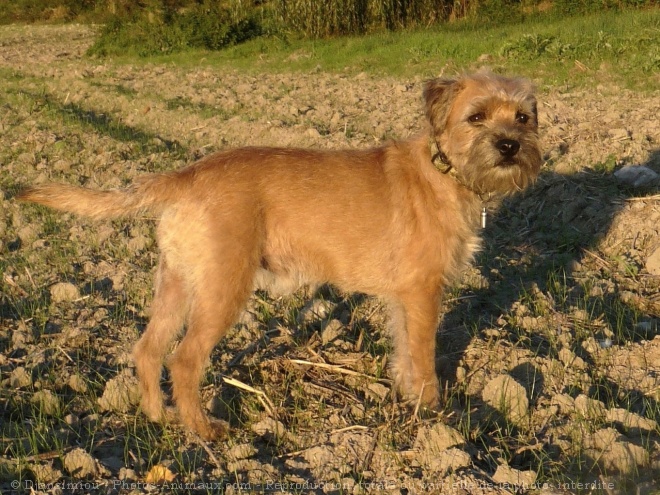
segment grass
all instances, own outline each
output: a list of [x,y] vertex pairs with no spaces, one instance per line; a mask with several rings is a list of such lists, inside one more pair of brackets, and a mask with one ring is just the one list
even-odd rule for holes
[[285,37],[260,38],[217,52],[195,50],[145,59],[116,57],[117,63],[171,63],[181,67],[194,67],[200,64],[255,74],[262,72],[307,72],[313,70],[354,74],[364,72],[382,76],[405,77],[430,77],[442,72],[449,73],[488,64],[498,69],[533,77],[555,87],[568,87],[591,84],[596,80],[609,80],[642,90],[653,90],[660,86],[660,9],[651,8],[642,11],[609,12],[559,19],[550,17],[497,27],[479,27],[464,21],[421,31],[388,32],[359,37],[345,37],[320,41],[298,40]]

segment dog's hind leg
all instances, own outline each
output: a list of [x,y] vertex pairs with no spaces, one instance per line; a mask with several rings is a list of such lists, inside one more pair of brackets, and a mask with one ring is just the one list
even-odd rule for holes
[[254,232],[248,228],[242,233],[233,232],[229,239],[221,240],[215,239],[209,240],[205,247],[207,255],[202,255],[193,269],[193,278],[197,278],[192,288],[193,292],[187,331],[180,344],[168,363],[170,369],[173,389],[173,395],[181,422],[206,440],[218,438],[226,433],[226,423],[208,418],[202,408],[199,393],[199,388],[207,362],[216,343],[227,333],[245,305],[253,287],[253,282],[259,259]]
[[184,324],[189,304],[183,277],[168,265],[164,257],[162,257],[156,273],[155,282],[155,294],[151,309],[152,315],[146,330],[141,338],[134,347],[133,354],[137,370],[141,395],[141,406],[144,413],[153,421],[161,421],[165,419],[163,404],[163,396],[160,385],[161,372],[164,358],[173,340],[182,328]]

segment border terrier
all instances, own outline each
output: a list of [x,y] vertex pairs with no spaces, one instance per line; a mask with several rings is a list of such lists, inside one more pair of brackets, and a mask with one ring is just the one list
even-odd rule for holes
[[[213,348],[232,326],[255,288],[287,292],[306,284],[330,283],[347,292],[361,292],[381,298],[389,306],[391,334],[394,346],[390,372],[399,394],[432,409],[439,404],[439,383],[435,366],[436,333],[439,322],[441,297],[445,286],[455,281],[480,245],[481,218],[490,203],[526,187],[537,177],[542,161],[539,145],[536,102],[530,82],[480,71],[463,77],[433,79],[424,84],[423,99],[428,124],[420,135],[370,149],[334,151],[255,147],[216,152],[179,171],[142,176],[126,189],[100,191],[59,184],[38,185],[22,192],[17,198],[96,219],[110,218],[147,211],[159,217],[157,236],[161,254],[156,274],[151,320],[133,351],[141,392],[141,408],[152,421],[169,419],[160,382],[162,367],[173,340],[186,327],[180,343],[167,362],[172,382],[172,393],[180,421],[205,439],[214,439],[226,432],[226,423],[206,416],[200,403],[199,384]],[[433,165],[438,158],[445,164],[445,174]]]

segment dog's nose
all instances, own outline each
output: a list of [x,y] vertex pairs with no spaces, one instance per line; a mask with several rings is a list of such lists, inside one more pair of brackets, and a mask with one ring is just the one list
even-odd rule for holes
[[518,141],[510,139],[501,139],[494,144],[499,151],[501,155],[505,157],[510,158],[516,155],[520,148],[520,144]]

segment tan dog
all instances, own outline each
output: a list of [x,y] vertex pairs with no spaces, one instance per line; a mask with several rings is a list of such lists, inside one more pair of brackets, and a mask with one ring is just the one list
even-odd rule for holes
[[[407,398],[419,398],[423,406],[436,407],[440,395],[435,366],[435,340],[441,296],[446,285],[455,280],[479,246],[480,219],[484,202],[522,189],[537,177],[542,161],[537,139],[536,101],[529,82],[484,73],[453,79],[433,79],[424,86],[424,100],[431,133],[366,150],[336,151],[266,148],[244,148],[215,153],[179,171],[142,177],[126,190],[96,191],[65,185],[50,184],[27,189],[18,198],[98,219],[149,211],[159,214],[158,241],[162,253],[156,277],[153,316],[134,353],[142,394],[142,409],[151,420],[166,419],[160,382],[163,361],[173,340],[186,325],[186,334],[168,363],[180,421],[206,439],[215,438],[226,430],[226,423],[208,418],[201,407],[198,389],[205,365],[215,344],[230,329],[255,287],[291,290],[305,284],[329,282],[346,291],[357,291],[378,296],[389,304],[394,351],[391,371],[399,391]],[[456,171],[454,175],[441,173],[433,166],[432,151],[437,146],[441,159]]]

